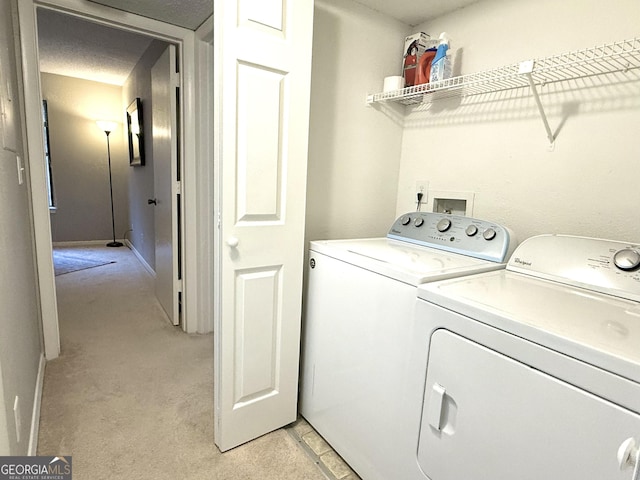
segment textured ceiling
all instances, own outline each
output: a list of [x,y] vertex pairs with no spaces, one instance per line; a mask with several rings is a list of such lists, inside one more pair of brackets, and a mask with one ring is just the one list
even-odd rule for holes
[[99,0],[90,0],[94,2],[121,10],[158,20],[167,23],[183,27],[191,30],[195,30],[206,20],[213,14],[213,0]]
[[[90,0],[97,3],[162,21],[194,30],[213,14],[213,0]],[[479,0],[354,0],[386,15],[393,17],[410,26],[415,26],[427,20],[477,2]]]
[[38,44],[41,72],[50,73],[117,85],[122,85],[133,69],[138,61],[149,45],[152,39],[149,37],[115,29],[50,10],[39,8],[37,12],[38,24]]
[[[38,27],[40,62],[41,71],[108,83],[122,85],[151,41],[149,37],[107,27],[50,10],[38,8]],[[183,27],[192,30],[196,29],[213,14],[213,0],[90,0],[97,3]],[[480,0],[353,0],[359,3],[411,26],[420,24],[430,19],[475,3]]]
[[391,17],[395,18],[410,26],[416,26],[428,20],[475,3],[480,0],[373,0],[353,0],[359,3],[365,5],[372,9]]

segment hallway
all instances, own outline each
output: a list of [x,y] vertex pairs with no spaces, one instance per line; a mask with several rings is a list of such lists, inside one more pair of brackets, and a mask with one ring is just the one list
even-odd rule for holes
[[100,246],[64,248],[72,254],[84,252],[113,263],[56,276],[61,339],[61,357],[46,364],[38,449],[38,455],[72,455],[75,479],[236,479],[321,480],[325,477],[305,452],[285,430],[279,430],[224,454],[220,453],[213,442],[213,340],[211,335],[186,335],[177,327],[171,326],[154,296],[152,279],[128,248],[109,248]]

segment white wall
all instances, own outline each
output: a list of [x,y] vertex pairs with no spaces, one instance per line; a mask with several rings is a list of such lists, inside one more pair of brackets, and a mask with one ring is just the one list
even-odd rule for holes
[[306,240],[384,235],[394,219],[398,173],[398,160],[401,144],[402,128],[398,118],[391,118],[365,106],[366,95],[382,89],[382,79],[389,75],[397,75],[401,65],[403,42],[407,26],[364,7],[350,0],[315,0],[314,27],[307,197]]
[[[16,2],[2,1],[0,5],[0,63],[2,67],[2,85],[0,89],[0,97],[5,108],[0,125],[0,219],[0,256],[2,260],[0,271],[0,304],[2,308],[0,319],[0,423],[0,455],[26,455],[28,451],[32,415],[42,348],[41,342],[39,304],[34,254],[33,224],[27,172],[24,184],[19,184],[16,160],[17,154],[26,162],[24,167],[29,168],[29,162],[24,148],[22,119],[24,110],[18,82],[18,70],[12,21],[12,8]],[[13,409],[16,396],[19,400],[22,427],[17,431]]]
[[[547,106],[552,130],[559,130],[553,152],[549,150],[544,128],[528,89],[466,98],[462,100],[442,100],[407,116],[402,145],[396,214],[410,210],[415,197],[416,180],[428,180],[430,190],[475,191],[475,216],[504,223],[514,229],[520,239],[539,233],[565,233],[633,241],[640,239],[639,205],[640,195],[637,180],[640,176],[640,75],[636,71],[620,77],[624,82],[608,83],[608,79],[596,78],[544,87],[542,101]],[[462,74],[485,70],[507,64],[631,38],[639,34],[640,4],[637,0],[618,0],[606,5],[594,0],[559,2],[552,0],[485,0],[416,28],[436,36],[446,30],[452,39],[452,48],[462,48],[459,65]]]
[[50,139],[54,190],[57,212],[51,216],[52,237],[54,242],[75,241],[108,240],[112,238],[112,231],[106,134],[96,125],[96,120],[110,120],[119,122],[118,128],[109,135],[113,184],[115,231],[116,239],[122,239],[128,227],[128,201],[127,178],[129,166],[128,152],[125,148],[125,109],[121,106],[122,88],[118,86],[53,74],[41,73],[42,95],[48,106]]

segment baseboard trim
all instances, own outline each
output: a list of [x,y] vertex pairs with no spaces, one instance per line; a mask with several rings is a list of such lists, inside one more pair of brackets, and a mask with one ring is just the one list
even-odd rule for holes
[[28,453],[29,456],[35,456],[37,452],[39,429],[40,415],[42,400],[44,377],[46,362],[45,355],[41,353],[38,372],[35,389],[33,405]]
[[[92,246],[99,245],[106,246],[106,244],[113,241],[112,239],[106,239],[104,240],[96,240],[74,241],[52,242],[53,247],[63,247],[84,246]],[[117,240],[121,242],[124,242],[124,240]]]
[[156,273],[152,267],[148,264],[142,255],[138,252],[134,246],[129,240],[125,240],[124,243],[134,254],[148,273],[155,279],[156,277]]

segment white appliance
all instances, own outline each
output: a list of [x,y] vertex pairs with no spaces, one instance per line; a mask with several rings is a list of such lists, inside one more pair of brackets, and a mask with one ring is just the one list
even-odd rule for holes
[[640,435],[640,246],[621,242],[560,235],[545,235],[527,239],[513,253],[506,269],[420,286],[416,320],[428,329],[425,336],[415,338],[413,349],[428,351],[428,362],[421,378],[425,386],[420,435],[415,449],[421,470],[429,480],[623,480],[640,479],[637,445]]
[[425,351],[412,352],[411,347],[416,331],[414,320],[417,286],[426,282],[500,269],[516,244],[508,229],[494,223],[471,218],[432,213],[418,212],[398,217],[385,238],[311,242],[303,335],[300,409],[302,414],[364,480],[415,479],[423,478],[416,461],[416,441],[420,420],[406,415],[421,409],[424,384],[419,378],[426,362]]

